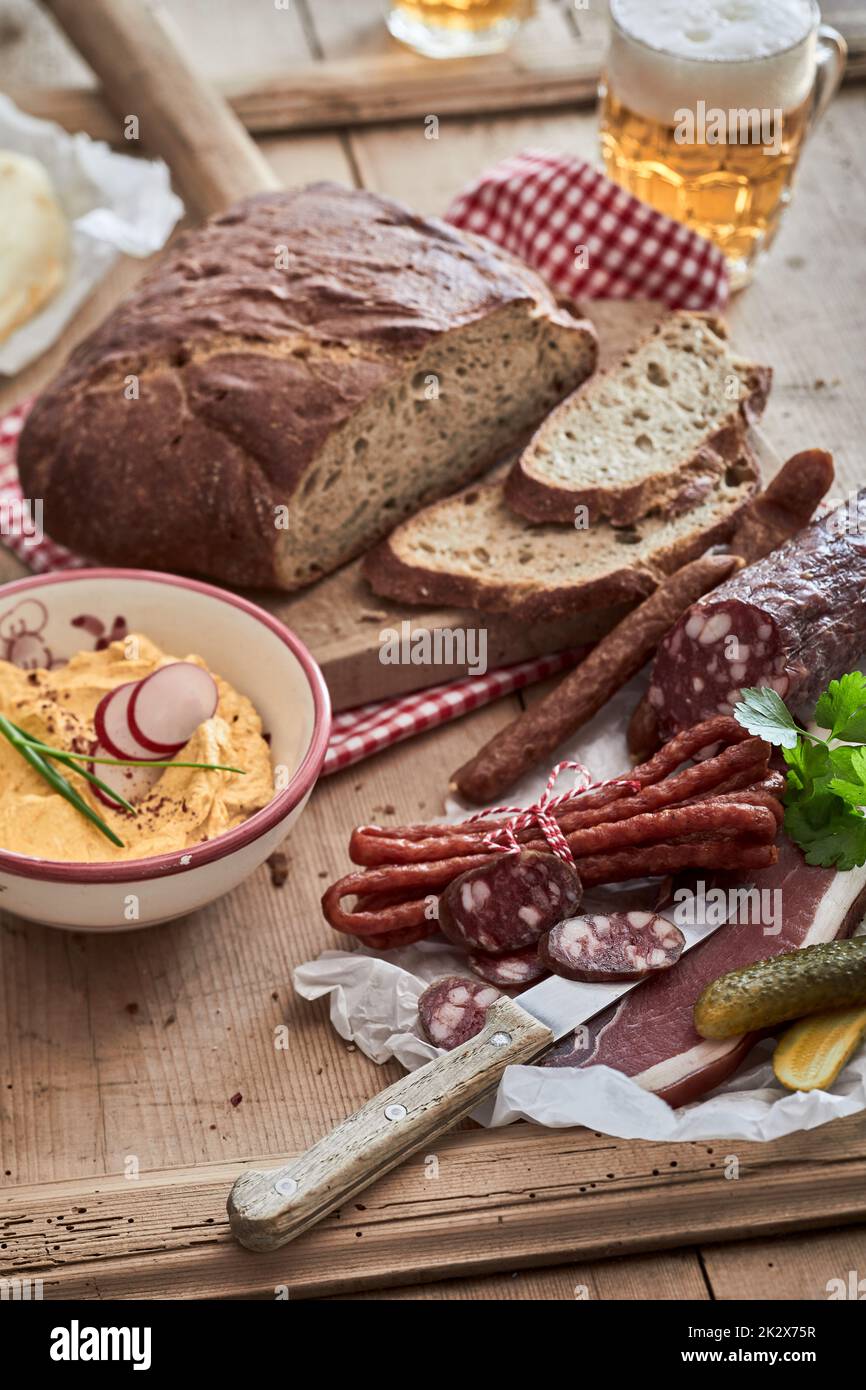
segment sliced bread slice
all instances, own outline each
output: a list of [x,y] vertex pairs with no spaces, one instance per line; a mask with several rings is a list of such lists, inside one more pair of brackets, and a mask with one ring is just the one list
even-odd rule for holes
[[512,511],[505,501],[504,477],[468,488],[425,509],[399,527],[365,557],[362,571],[376,593],[411,603],[455,605],[508,614],[527,621],[551,619],[613,603],[636,600],[652,592],[661,578],[732,534],[739,512],[755,491],[759,475],[758,464],[744,436],[726,440],[733,450],[726,458],[710,448],[699,451],[705,466],[703,475],[692,477],[678,500],[661,516],[645,518],[629,527],[615,527],[603,520],[585,528],[550,523],[534,525]]
[[[514,465],[507,482],[507,504],[529,520],[574,522],[583,512],[590,522],[605,516],[615,525],[628,525],[648,514],[665,511],[694,476],[705,474],[704,448],[762,414],[770,388],[772,369],[742,360],[729,349],[726,324],[713,315],[679,312],[664,318],[647,338],[614,367],[578,389],[548,415]],[[728,450],[724,444],[717,450],[722,457]]]

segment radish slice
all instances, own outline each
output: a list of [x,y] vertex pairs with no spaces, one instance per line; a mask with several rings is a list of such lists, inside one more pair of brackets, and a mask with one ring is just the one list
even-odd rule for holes
[[[99,778],[133,804],[145,799],[165,769],[154,767],[122,767],[114,765],[89,762],[88,771]],[[129,814],[99,788],[90,783],[91,789],[98,800],[108,807],[124,814]],[[95,750],[94,757],[117,756],[112,751],[100,743]]]
[[[94,715],[95,732],[107,755],[120,759],[151,760],[158,755],[133,736],[129,724],[129,707],[131,699],[141,682],[133,681],[117,687],[101,698]],[[184,744],[177,744],[168,753],[172,757]]]
[[176,662],[161,668],[139,683],[129,699],[127,717],[130,731],[136,741],[157,755],[172,756],[186,743],[201,723],[213,716],[218,704],[218,691],[214,678],[205,670],[191,662]]

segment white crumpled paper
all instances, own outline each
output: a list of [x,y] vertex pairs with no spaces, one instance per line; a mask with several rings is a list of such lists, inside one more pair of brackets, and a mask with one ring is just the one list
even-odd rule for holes
[[71,225],[71,259],[66,282],[42,310],[0,343],[0,374],[10,375],[20,371],[49,347],[121,253],[144,258],[161,248],[184,211],[182,201],[171,191],[169,170],[162,160],[149,161],[115,153],[104,143],[95,141],[82,132],[71,135],[52,122],[37,119],[20,111],[7,97],[0,95],[0,148],[37,158],[47,169],[59,201]]
[[[855,1055],[829,1092],[789,1093],[775,1080],[770,1063],[773,1040],[758,1042],[735,1075],[700,1101],[675,1109],[625,1075],[603,1065],[584,1069],[513,1065],[505,1070],[495,1097],[472,1114],[484,1126],[501,1126],[522,1118],[554,1128],[581,1125],[616,1137],[674,1141],[723,1139],[769,1141],[800,1130],[809,1129],[866,1108],[866,1050]],[[470,974],[464,956],[441,937],[383,954],[367,950],[325,951],[317,960],[300,965],[294,972],[294,989],[307,1000],[329,995],[331,1021],[337,1032],[379,1064],[394,1057],[409,1071],[439,1055],[440,1051],[417,1035],[417,1000],[428,983],[445,974]],[[643,676],[618,693],[586,728],[554,757],[580,760],[597,779],[613,776],[629,766],[624,732],[632,709],[646,685]],[[514,805],[531,805],[544,788],[544,778],[534,774],[521,782],[510,799]],[[467,808],[449,798],[446,819],[457,820],[467,815]],[[556,786],[562,791],[569,785],[566,776]]]

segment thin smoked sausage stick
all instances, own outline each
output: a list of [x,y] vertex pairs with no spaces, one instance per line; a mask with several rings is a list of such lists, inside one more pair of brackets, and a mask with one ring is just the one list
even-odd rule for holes
[[[419,865],[398,865],[389,869],[361,870],[345,876],[327,890],[322,899],[323,914],[330,925],[338,931],[362,937],[380,950],[420,939],[437,928],[430,908],[440,891],[469,867],[476,868],[488,862],[482,855]],[[580,880],[586,887],[644,877],[661,877],[688,868],[744,871],[773,865],[778,857],[775,845],[765,838],[773,817],[767,811],[754,827],[765,842],[759,843],[743,820],[744,835],[736,833],[739,816],[733,817],[728,831],[711,830],[707,839],[698,827],[696,834],[661,843],[633,845],[576,857],[575,864]],[[390,905],[369,909],[370,896],[380,904],[383,884],[395,895]],[[352,909],[342,907],[343,898],[360,895],[358,905]],[[428,889],[426,897],[403,896],[419,889]],[[740,806],[739,811],[764,809]]]
[[[576,799],[580,810],[593,809],[635,795],[650,784],[660,781],[692,758],[699,757],[709,765],[715,761],[709,755],[712,749],[721,745],[732,745],[751,740],[751,736],[733,717],[716,714],[698,724],[679,733],[644,762],[617,778],[575,793],[569,803],[553,810],[554,817],[558,819],[572,810],[572,800]],[[350,857],[356,859],[351,847],[363,840],[422,840],[434,837],[446,837],[468,830],[474,833],[500,829],[510,817],[507,807],[503,813],[493,812],[456,823],[442,822],[395,826],[364,825],[353,830],[350,842]],[[755,754],[756,761],[766,765],[771,749],[759,739],[757,745],[761,752]],[[744,786],[765,774],[765,766],[748,781],[736,783]],[[359,857],[355,862],[366,863],[368,859]],[[735,789],[728,784],[719,790]]]
[[[564,834],[605,823],[619,822],[702,796],[714,798],[718,792],[734,792],[738,787],[746,788],[766,778],[769,746],[758,738],[745,736],[742,742],[730,745],[715,756],[644,787],[633,796],[595,808],[583,809],[583,797],[577,797],[573,806],[566,804],[556,809],[553,815]],[[485,844],[486,830],[470,825],[446,827],[452,834],[415,838],[398,836],[370,835],[368,827],[360,827],[353,832],[350,842],[350,856],[355,863],[366,866],[417,863],[453,858],[463,854],[496,853]],[[544,848],[537,826],[531,825],[516,833],[517,842],[536,848]]]
[[660,747],[663,741],[657,715],[645,693],[638,702],[633,711],[628,724],[626,740],[628,749],[633,757],[644,758],[650,755]]
[[737,556],[707,555],[686,565],[661,582],[653,594],[626,616],[554,690],[498,733],[474,757],[454,774],[452,787],[474,805],[489,805],[537,763],[547,761],[559,744],[585,724],[623,684],[639,671],[662,639],[690,605],[735,572],[743,563]]
[[736,529],[729,544],[730,550],[750,564],[773,551],[807,525],[835,479],[832,454],[820,449],[807,449],[790,457],[763,491],[755,495],[739,514]]

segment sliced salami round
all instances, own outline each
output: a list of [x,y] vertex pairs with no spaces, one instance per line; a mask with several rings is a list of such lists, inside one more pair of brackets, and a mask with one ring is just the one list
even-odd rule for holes
[[731,714],[745,687],[769,686],[783,698],[797,718],[811,718],[816,698],[828,681],[852,669],[866,646],[866,494],[865,490],[836,510],[805,527],[777,550],[748,566],[691,606],[661,643],[656,654],[647,698],[665,737],[717,714]]
[[582,896],[582,887],[576,870],[552,854],[536,851],[522,851],[518,853],[496,855],[487,863],[458,876],[444,891],[439,900],[439,926],[449,940],[464,947],[494,955],[510,954],[535,943],[553,924],[577,912]]
[[542,979],[550,973],[547,967],[539,959],[535,945],[509,955],[492,956],[486,953],[476,952],[470,953],[468,959],[473,972],[482,979],[504,990],[521,989]]
[[484,1025],[488,1008],[501,996],[500,991],[490,984],[457,976],[448,976],[431,983],[418,1000],[419,1019],[425,1036],[435,1045],[448,1051],[459,1046],[478,1033]]
[[539,958],[554,973],[569,979],[587,982],[611,982],[633,980],[671,968],[679,958],[686,942],[681,931],[664,918],[650,912],[634,910],[620,913],[592,914],[571,918],[554,926],[538,943]]

